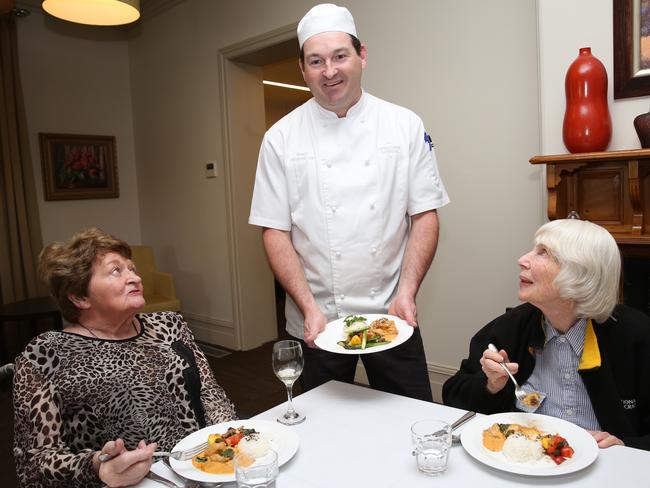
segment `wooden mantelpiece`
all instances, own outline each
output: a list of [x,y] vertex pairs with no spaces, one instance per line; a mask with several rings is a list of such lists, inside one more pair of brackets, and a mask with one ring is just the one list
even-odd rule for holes
[[537,156],[530,159],[530,164],[546,164],[548,199],[548,219],[564,218],[572,211],[576,211],[582,218],[599,224],[608,229],[621,245],[650,244],[650,220],[645,216],[650,214],[650,149]]

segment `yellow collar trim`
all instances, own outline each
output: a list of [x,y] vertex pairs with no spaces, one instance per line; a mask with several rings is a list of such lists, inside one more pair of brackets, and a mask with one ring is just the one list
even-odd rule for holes
[[590,370],[601,366],[601,358],[597,339],[593,327],[592,320],[588,318],[585,333],[583,351],[578,368],[578,370]]

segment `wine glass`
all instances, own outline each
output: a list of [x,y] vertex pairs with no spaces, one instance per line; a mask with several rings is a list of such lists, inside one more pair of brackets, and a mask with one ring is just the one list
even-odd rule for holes
[[277,421],[286,425],[294,425],[302,422],[306,419],[305,415],[297,413],[293,408],[292,397],[292,387],[294,382],[298,379],[302,372],[304,364],[303,353],[300,342],[293,340],[283,340],[275,343],[273,347],[272,360],[273,369],[276,375],[285,385],[287,390],[288,404],[288,408],[286,413],[278,418]]

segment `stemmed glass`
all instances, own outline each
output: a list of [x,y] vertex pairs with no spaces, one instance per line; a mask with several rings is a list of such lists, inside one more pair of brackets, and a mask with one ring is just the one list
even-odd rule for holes
[[300,342],[293,340],[283,340],[275,343],[273,347],[272,360],[273,369],[276,375],[285,385],[287,390],[288,404],[288,408],[286,413],[278,418],[277,421],[286,425],[294,425],[302,422],[306,419],[305,415],[297,413],[293,408],[292,397],[292,386],[302,373],[304,362],[303,353]]

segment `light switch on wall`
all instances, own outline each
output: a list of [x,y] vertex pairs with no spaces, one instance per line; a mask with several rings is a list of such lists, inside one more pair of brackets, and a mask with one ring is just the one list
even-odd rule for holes
[[206,178],[216,178],[217,176],[217,162],[215,161],[208,161],[205,166],[205,170]]

